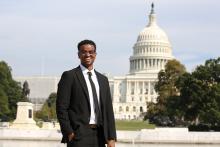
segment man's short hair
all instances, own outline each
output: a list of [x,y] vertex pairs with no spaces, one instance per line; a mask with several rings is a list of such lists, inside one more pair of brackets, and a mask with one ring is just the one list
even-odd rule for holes
[[90,40],[86,40],[88,39],[84,40],[83,39],[80,43],[79,41],[77,48],[78,46],[78,52],[80,49],[80,47],[86,44],[93,45],[96,51],[96,45],[94,41]]

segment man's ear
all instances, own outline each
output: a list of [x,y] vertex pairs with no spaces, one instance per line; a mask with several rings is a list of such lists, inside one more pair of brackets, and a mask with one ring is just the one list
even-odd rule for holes
[[78,58],[80,58],[80,53],[78,51]]

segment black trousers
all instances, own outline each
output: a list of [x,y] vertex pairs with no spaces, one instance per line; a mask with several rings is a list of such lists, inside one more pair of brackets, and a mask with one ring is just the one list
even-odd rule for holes
[[82,134],[84,135],[82,136],[78,139],[74,139],[71,141],[67,143],[67,147],[105,147],[104,138],[104,136],[103,129],[98,127],[99,128],[91,128],[87,127],[85,131],[86,132]]

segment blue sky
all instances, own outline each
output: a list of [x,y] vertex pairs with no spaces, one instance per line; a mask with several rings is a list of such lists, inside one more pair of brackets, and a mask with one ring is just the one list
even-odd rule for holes
[[185,65],[189,71],[193,70],[198,64],[202,64],[205,60],[220,56],[220,0],[122,0],[81,0],[79,1],[71,0],[0,0],[0,60],[6,61],[12,68],[13,75],[17,76],[48,75],[61,75],[64,70],[70,69],[78,65],[79,61],[77,55],[77,43],[84,39],[91,39],[95,41],[97,45],[97,59],[94,67],[102,73],[109,73],[114,76],[127,74],[129,70],[129,58],[132,54],[132,48],[136,41],[138,34],[148,24],[148,15],[150,11],[150,5],[154,1],[158,25],[166,32],[172,45],[173,55]]

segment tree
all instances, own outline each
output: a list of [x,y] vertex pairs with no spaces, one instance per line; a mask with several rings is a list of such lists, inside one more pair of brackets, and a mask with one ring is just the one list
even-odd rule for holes
[[21,98],[22,100],[22,90],[18,82],[14,81],[11,74],[11,70],[10,66],[8,66],[6,62],[2,61],[0,61],[0,100],[0,107],[1,109],[0,118],[5,118],[8,120],[9,120],[15,119],[16,113],[17,103]]
[[45,121],[49,121],[53,119],[56,119],[56,102],[57,94],[55,93],[51,93],[46,101],[43,105],[40,111],[36,112],[36,118],[41,119]]
[[174,115],[175,114],[180,113],[179,111],[175,111],[178,109],[175,109],[177,105],[176,106],[177,101],[179,104],[179,90],[176,86],[176,82],[180,76],[184,74],[186,71],[184,65],[183,65],[178,61],[174,59],[167,62],[167,63],[165,66],[165,70],[161,70],[158,74],[158,82],[156,82],[155,87],[156,92],[158,93],[157,102],[156,104],[148,104],[148,111],[147,115],[148,117],[151,116],[170,117]]
[[206,124],[210,126],[220,126],[220,56],[219,58],[207,60],[204,65],[200,65],[191,73],[184,72],[181,68],[177,68],[176,64],[172,65],[168,62],[165,68],[165,71],[161,71],[158,76],[158,81],[156,84],[155,88],[159,95],[158,98],[158,103],[148,105],[149,107],[147,115],[148,117],[157,116],[162,117],[167,116],[173,119],[175,124],[178,124],[176,120],[180,120],[184,122],[184,124],[200,124],[198,123]]
[[193,121],[194,122],[198,118],[199,110],[201,109],[201,105],[202,101],[201,97],[205,91],[203,91],[201,85],[201,81],[197,80],[192,74],[188,73],[187,73],[180,77],[180,78],[177,83],[178,83],[177,86],[180,90],[180,97],[181,105],[180,107],[184,113],[183,116],[185,119],[191,122]]
[[8,116],[10,112],[8,105],[8,98],[4,91],[0,88],[0,121],[6,121],[8,118]]
[[178,82],[178,86],[180,90],[181,96],[180,94],[181,100],[181,102],[185,113],[184,116],[185,118],[193,123],[197,124],[201,122],[206,123],[210,125],[220,125],[220,56],[219,58],[207,60],[204,65],[199,65],[195,70],[195,71],[190,74],[186,74],[181,77]]

